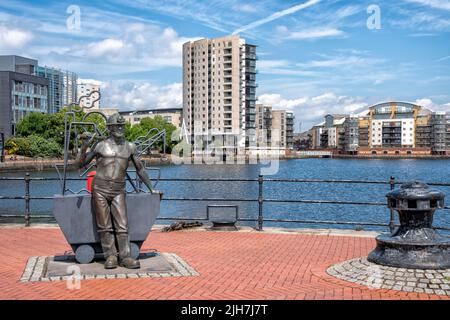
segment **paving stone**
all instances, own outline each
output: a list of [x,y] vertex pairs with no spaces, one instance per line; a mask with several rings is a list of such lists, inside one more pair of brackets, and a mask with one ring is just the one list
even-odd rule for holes
[[403,291],[408,292],[413,292],[414,288],[415,287],[409,286],[405,286],[404,288],[403,286]]
[[430,294],[434,294],[434,290],[427,288],[423,289],[425,290],[425,293]]
[[418,283],[417,286],[419,288],[424,288],[422,289],[427,288],[428,288],[428,284],[424,283]]
[[423,288],[414,288],[413,292],[418,293],[424,293],[425,292]]
[[138,278],[138,275],[136,274],[127,274],[127,278]]
[[443,290],[437,289],[439,290],[435,290],[435,294],[440,295],[446,295],[446,292]]
[[430,282],[433,284],[440,284],[443,282],[439,279],[430,279]]
[[435,284],[429,284],[429,288],[434,289],[439,289],[439,285]]

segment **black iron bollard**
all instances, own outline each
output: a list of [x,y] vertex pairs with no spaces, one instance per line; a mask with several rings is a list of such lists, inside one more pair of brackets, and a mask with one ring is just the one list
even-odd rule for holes
[[428,185],[417,181],[404,184],[398,189],[390,192],[386,195],[389,208],[398,212],[400,222],[400,226],[395,232],[390,235],[381,235],[377,237],[377,248],[369,254],[368,260],[375,263],[395,267],[406,268],[429,269],[445,269],[450,267],[450,238],[444,237],[438,234],[432,226],[434,213],[439,208],[444,208],[444,194],[439,191],[430,189]]

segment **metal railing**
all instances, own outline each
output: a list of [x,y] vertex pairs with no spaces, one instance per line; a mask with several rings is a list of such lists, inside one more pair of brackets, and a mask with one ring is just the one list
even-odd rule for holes
[[[252,202],[258,204],[257,219],[237,217],[237,222],[253,222],[257,223],[257,230],[262,231],[264,222],[287,223],[314,224],[349,225],[365,226],[388,227],[392,233],[396,227],[395,220],[395,214],[394,210],[390,209],[390,218],[388,224],[374,222],[354,221],[317,220],[297,219],[292,219],[264,218],[264,203],[293,203],[316,204],[354,205],[369,206],[387,206],[386,202],[350,201],[325,200],[315,199],[286,199],[264,198],[264,187],[266,183],[312,183],[335,184],[359,184],[388,185],[390,190],[394,189],[396,185],[400,185],[406,182],[398,181],[392,176],[386,181],[352,180],[329,180],[307,179],[266,178],[259,174],[258,178],[242,179],[204,178],[159,178],[158,181],[179,182],[220,182],[224,183],[229,182],[255,182],[258,186],[258,198],[220,198],[184,197],[163,197],[162,201],[195,201],[214,202],[218,201],[223,202]],[[31,217],[36,218],[51,218],[51,216],[45,215],[32,215],[30,209],[30,204],[31,200],[52,200],[53,196],[31,196],[30,191],[30,185],[31,181],[59,181],[59,178],[54,178],[30,177],[30,173],[26,173],[24,177],[0,177],[0,181],[25,181],[25,194],[22,196],[0,196],[0,200],[25,200],[25,210],[24,214],[9,215],[0,215],[0,218],[18,218],[23,217],[25,222],[25,226],[30,226],[31,222]],[[210,219],[207,213],[205,217],[158,217],[157,220],[201,220],[206,221]],[[435,182],[431,182],[427,185],[434,186],[441,186],[450,187],[450,183]],[[67,178],[68,181],[75,181],[86,180],[86,178]],[[450,231],[450,228],[444,227],[435,227],[435,229]],[[445,206],[442,210],[450,210],[450,206]]]

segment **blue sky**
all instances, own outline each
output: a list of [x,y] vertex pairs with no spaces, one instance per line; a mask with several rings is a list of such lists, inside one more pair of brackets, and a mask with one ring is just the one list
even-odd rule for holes
[[[181,106],[181,46],[185,41],[206,37],[218,37],[238,32],[247,42],[258,45],[258,86],[257,93],[259,101],[294,111],[296,115],[297,129],[301,120],[303,130],[318,122],[326,113],[356,113],[377,102],[388,100],[400,100],[416,102],[435,110],[450,110],[450,0],[351,1],[327,0],[276,1],[272,0],[248,1],[232,0],[202,1],[180,0],[158,1],[147,0],[121,1],[18,1],[2,0],[0,4],[0,54],[18,54],[38,59],[41,65],[55,66],[77,72],[81,78],[102,81],[102,105],[127,109]],[[367,22],[375,13],[367,8],[375,4],[380,12],[380,29],[368,29]],[[72,5],[80,9],[79,29],[74,23]]]

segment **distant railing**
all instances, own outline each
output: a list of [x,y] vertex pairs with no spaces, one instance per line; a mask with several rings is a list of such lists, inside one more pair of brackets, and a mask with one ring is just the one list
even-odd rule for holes
[[[313,183],[336,184],[361,184],[388,185],[390,190],[394,189],[396,185],[400,185],[406,182],[398,181],[392,176],[386,181],[352,180],[330,180],[306,179],[265,178],[260,174],[258,178],[248,179],[197,178],[159,178],[158,181],[182,182],[221,182],[225,183],[230,182],[253,182],[257,183],[258,191],[258,198],[214,198],[192,197],[163,197],[162,201],[196,201],[215,202],[219,201],[224,202],[254,202],[258,204],[257,219],[237,217],[237,221],[246,222],[256,222],[258,231],[262,231],[264,222],[288,223],[319,224],[348,225],[388,227],[392,233],[396,227],[395,220],[395,212],[390,208],[390,219],[388,224],[372,222],[350,221],[318,220],[292,219],[286,219],[264,218],[264,203],[296,203],[319,204],[353,205],[376,206],[381,206],[386,207],[386,202],[348,201],[325,200],[311,199],[286,199],[264,198],[264,183]],[[25,181],[24,195],[20,196],[0,196],[0,200],[25,200],[25,210],[24,214],[9,215],[0,215],[0,218],[18,218],[23,217],[25,222],[25,226],[30,226],[31,222],[31,217],[36,218],[48,218],[52,216],[44,215],[31,215],[30,206],[31,200],[52,200],[53,196],[39,197],[30,195],[30,181],[59,181],[59,178],[30,177],[30,173],[26,173],[24,177],[0,177],[0,181]],[[158,217],[157,220],[210,220],[207,214],[206,217]],[[427,185],[434,186],[441,186],[450,187],[450,183],[431,182]],[[67,178],[68,181],[86,180],[86,178]],[[442,227],[435,227],[435,229],[450,231],[450,228]],[[450,206],[445,206],[442,210],[450,210]]]

